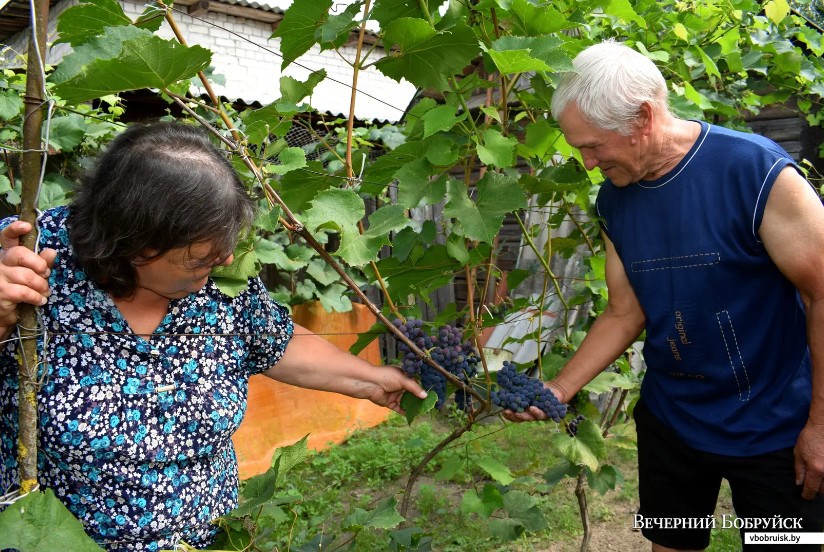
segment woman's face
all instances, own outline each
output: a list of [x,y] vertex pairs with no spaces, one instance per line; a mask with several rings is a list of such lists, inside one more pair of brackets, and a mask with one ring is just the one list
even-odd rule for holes
[[206,284],[209,275],[215,266],[226,266],[234,262],[232,254],[222,260],[210,260],[211,244],[206,241],[187,247],[173,249],[149,260],[140,262],[135,265],[135,270],[137,274],[137,286],[153,292],[158,295],[171,299],[181,298],[198,291]]

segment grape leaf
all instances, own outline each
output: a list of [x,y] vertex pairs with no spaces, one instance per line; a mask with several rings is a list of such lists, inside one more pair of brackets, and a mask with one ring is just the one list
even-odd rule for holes
[[329,285],[337,281],[342,277],[325,261],[319,258],[312,259],[307,268],[307,273],[319,283],[324,286]]
[[411,393],[406,392],[402,395],[400,406],[404,410],[408,425],[411,425],[415,418],[428,412],[433,409],[437,400],[437,392],[427,390],[428,394],[425,399],[421,399]]
[[340,46],[348,40],[350,31],[357,26],[353,19],[360,13],[363,2],[360,0],[351,4],[341,13],[328,16],[327,20],[317,28],[315,37],[321,44],[322,49],[328,49]]
[[357,233],[357,223],[363,218],[365,211],[363,201],[353,190],[329,189],[318,193],[310,203],[311,207],[306,211],[307,225],[311,232],[320,227],[335,229],[344,234],[351,233]]
[[409,163],[414,162],[425,156],[427,149],[427,143],[420,141],[413,141],[404,143],[388,153],[382,156],[366,167],[361,192],[373,195],[379,195],[383,188],[393,180],[400,169]]
[[458,116],[453,106],[448,105],[444,105],[435,108],[429,111],[423,116],[424,128],[424,139],[436,133],[449,130],[458,122],[466,118],[465,112]]
[[7,90],[0,92],[0,118],[8,121],[16,117],[21,111],[23,109],[24,103],[22,99],[14,90]]
[[450,479],[462,471],[464,467],[464,462],[462,458],[456,456],[454,457],[450,457],[445,460],[440,470],[433,476],[436,481],[442,481]]
[[602,372],[583,388],[584,391],[598,394],[610,391],[614,388],[631,389],[637,386],[625,375],[613,372]]
[[441,91],[449,89],[448,79],[463,70],[478,54],[479,46],[473,30],[462,22],[445,31],[437,31],[423,19],[403,18],[392,21],[385,29],[384,42],[389,47],[397,44],[399,51],[378,61],[375,66],[387,76],[399,82],[404,78],[419,87],[435,89]]
[[619,471],[614,466],[608,465],[604,465],[597,472],[593,472],[587,469],[587,481],[590,487],[601,495],[603,495],[608,491],[614,489],[623,482],[623,478]]
[[539,36],[525,37],[507,36],[496,40],[492,43],[491,48],[484,48],[502,73],[512,73],[534,71],[545,71],[564,72],[573,70],[572,61],[563,49],[563,40],[553,36]]
[[534,71],[551,71],[551,67],[541,60],[532,57],[528,49],[499,51],[483,47],[484,50],[490,57],[500,73],[505,74],[510,74]]
[[326,78],[327,74],[326,69],[321,69],[311,73],[304,82],[288,76],[281,77],[280,82],[281,97],[280,101],[293,104],[297,104],[312,93],[317,85]]
[[399,205],[386,205],[377,210],[368,217],[369,225],[367,230],[362,235],[356,231],[344,231],[341,238],[341,244],[335,253],[349,264],[355,266],[361,266],[371,261],[377,260],[377,253],[383,245],[390,245],[390,232],[396,231],[406,226],[410,222],[406,215],[404,207]]
[[328,312],[348,312],[352,311],[352,304],[350,299],[346,294],[349,290],[347,286],[337,283],[328,286],[321,291],[318,291],[316,295],[324,310]]
[[512,167],[514,159],[514,148],[518,142],[515,137],[504,137],[501,132],[495,129],[487,129],[483,135],[483,144],[478,144],[477,149],[478,157],[484,164],[501,168]]
[[291,445],[278,448],[275,452],[272,459],[272,465],[277,468],[277,483],[281,484],[284,480],[285,475],[295,466],[305,461],[309,457],[309,452],[307,444],[309,435],[308,434]]
[[281,175],[306,167],[306,151],[299,147],[287,147],[278,154],[279,164],[270,164],[265,167],[271,173]]
[[511,517],[522,522],[526,530],[533,531],[542,531],[548,528],[546,519],[537,502],[532,496],[522,491],[515,490],[511,490],[503,495],[504,508]]
[[254,236],[250,232],[247,237],[239,243],[235,250],[233,263],[228,266],[216,266],[211,273],[211,277],[222,292],[231,297],[235,297],[247,288],[249,279],[259,273],[261,266],[254,249]]
[[562,460],[560,463],[552,467],[543,474],[544,481],[551,487],[554,486],[559,482],[566,477],[577,477],[582,467],[572,464],[566,460]]
[[408,528],[392,531],[388,534],[393,542],[393,550],[397,544],[400,550],[405,550],[425,552],[431,549],[431,537],[425,537],[426,533],[421,528],[415,527],[408,527]]
[[329,11],[333,4],[332,0],[296,0],[285,12],[283,18],[270,38],[281,38],[280,50],[282,54],[281,70],[285,69],[291,63],[308,51],[311,47],[317,43],[316,32],[327,19]]
[[432,165],[424,157],[409,163],[396,172],[396,177],[398,181],[398,193],[397,200],[398,204],[410,209],[418,206],[422,201],[426,204],[436,204],[442,201],[446,193],[448,176],[444,175],[437,179],[431,179],[430,175],[433,169]]
[[541,5],[540,7],[531,3],[527,0],[513,0],[510,5],[509,10],[513,17],[513,21],[516,27],[522,34],[529,35],[540,35],[553,33],[563,29],[575,27],[577,23],[573,22],[566,18],[551,5]]
[[359,354],[364,349],[373,341],[378,338],[382,334],[388,331],[386,327],[382,322],[376,322],[368,331],[360,333],[355,343],[350,346],[349,352],[355,355]]
[[449,200],[444,210],[444,215],[455,219],[462,229],[467,238],[478,241],[490,242],[494,239],[501,227],[504,217],[507,212],[526,207],[526,199],[522,190],[515,180],[509,176],[493,172],[487,172],[477,185],[478,200],[474,203],[467,195],[465,184],[457,181],[450,181],[448,188]]
[[113,93],[146,88],[165,88],[178,81],[190,78],[208,67],[211,59],[211,52],[199,46],[186,47],[172,40],[164,40],[154,35],[150,31],[129,26],[107,27],[104,34],[93,38],[76,48],[62,60],[49,79],[55,84],[54,93],[69,103],[77,103]]
[[500,490],[496,486],[487,484],[483,489],[481,495],[474,489],[469,490],[464,493],[461,504],[461,511],[464,513],[475,513],[487,519],[496,510],[502,508],[504,504],[504,500]]
[[371,14],[371,18],[379,22],[381,27],[384,28],[392,22],[401,18],[423,18],[424,16],[420,4],[420,0],[377,0]]
[[[51,121],[49,128],[49,144],[56,150],[66,152],[74,149],[82,143],[86,134],[85,120],[82,115],[76,113],[72,113],[67,115],[54,117]],[[43,132],[45,133],[46,129],[44,125]]]
[[420,258],[408,259],[404,262],[394,257],[382,260],[377,263],[378,270],[383,277],[392,297],[397,298],[404,297],[411,293],[425,296],[429,290],[449,282],[460,267],[449,255],[445,246],[428,247]]
[[57,26],[58,39],[54,44],[67,43],[74,47],[78,46],[93,37],[103,34],[106,27],[131,25],[132,21],[125,14],[119,2],[115,0],[96,0],[92,2],[83,3],[70,7],[61,13],[58,19]]
[[49,489],[44,492],[31,492],[0,512],[0,549],[15,549],[21,552],[40,552],[50,550],[70,550],[74,552],[98,552],[103,550],[85,533],[83,526]]
[[552,441],[554,446],[572,465],[584,465],[592,471],[597,471],[600,461],[606,458],[606,444],[600,430],[596,424],[590,420],[584,420],[578,426],[578,431],[576,437],[571,437],[563,433],[553,434]]
[[381,502],[371,511],[366,511],[360,508],[355,508],[354,512],[345,518],[342,523],[341,529],[345,531],[355,531],[370,527],[381,529],[392,529],[401,523],[406,520],[397,512],[396,507],[397,500],[393,497],[389,497]]
[[145,9],[134,22],[135,26],[155,32],[166,22],[165,13],[154,0],[152,0],[145,4]]
[[324,173],[324,168],[321,162],[311,161],[306,164],[307,171],[296,171],[285,174],[280,181],[279,195],[293,212],[303,211],[320,191],[336,187],[340,179]]
[[425,156],[428,161],[434,165],[447,166],[454,164],[458,159],[460,155],[460,147],[454,139],[445,135],[441,135],[433,138],[429,143]]
[[508,485],[514,481],[514,477],[508,467],[492,457],[481,457],[475,459],[476,465],[489,474],[494,480],[503,485]]
[[629,0],[608,0],[603,8],[605,13],[608,15],[613,16],[622,21],[629,22],[633,22],[645,29],[647,28],[647,23],[635,10]]
[[292,118],[288,115],[284,116],[278,109],[276,103],[272,103],[257,110],[246,110],[241,114],[241,118],[245,124],[245,133],[250,143],[257,144],[263,143],[263,139],[271,136],[280,137],[285,136],[292,126]]
[[525,529],[524,525],[519,519],[510,518],[496,519],[498,518],[490,520],[489,527],[491,533],[499,539],[506,541],[515,541],[523,534]]
[[790,13],[790,6],[786,0],[771,0],[764,5],[764,12],[773,23],[777,25]]
[[5,175],[0,175],[0,194],[4,194],[8,192],[13,190],[10,179]]

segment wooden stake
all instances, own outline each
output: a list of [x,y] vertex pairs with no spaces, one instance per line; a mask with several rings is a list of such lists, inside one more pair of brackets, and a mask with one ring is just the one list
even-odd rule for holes
[[[25,103],[25,116],[23,128],[23,150],[21,165],[22,188],[20,214],[20,219],[31,224],[34,230],[21,239],[21,245],[35,251],[38,237],[36,222],[36,206],[43,156],[42,150],[48,144],[42,144],[41,133],[43,118],[43,108],[47,105],[44,96],[44,64],[46,49],[48,12],[49,5],[48,0],[34,0],[28,49],[27,80]],[[38,326],[36,306],[21,303],[18,307],[18,330],[20,338],[21,364],[19,368],[18,415],[18,458],[20,490],[24,495],[37,487],[38,420],[37,416],[38,368],[37,340]]]

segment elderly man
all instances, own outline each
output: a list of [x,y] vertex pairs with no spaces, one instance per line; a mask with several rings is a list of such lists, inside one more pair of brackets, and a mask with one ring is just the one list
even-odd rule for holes
[[[565,75],[552,100],[552,112],[569,144],[579,149],[587,170],[599,168],[606,178],[596,201],[606,244],[606,275],[609,303],[574,356],[554,380],[546,384],[565,402],[611,363],[646,329],[644,355],[647,367],[634,416],[637,424],[641,526],[654,551],[706,549],[721,481],[728,480],[740,527],[750,527],[759,519],[758,531],[822,531],[824,499],[821,495],[824,462],[824,206],[788,154],[771,140],[698,121],[679,120],[668,111],[666,82],[651,60],[622,44],[610,41],[586,49],[574,59],[575,72]],[[535,408],[523,413],[506,413],[513,422],[545,418]],[[683,528],[672,529],[661,518],[678,518]]]

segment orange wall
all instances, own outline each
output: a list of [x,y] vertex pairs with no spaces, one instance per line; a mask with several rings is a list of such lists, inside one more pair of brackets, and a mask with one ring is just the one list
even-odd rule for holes
[[[233,437],[239,463],[240,477],[244,479],[266,471],[270,466],[271,457],[278,447],[292,444],[309,434],[308,444],[310,448],[318,450],[343,441],[353,430],[374,426],[387,419],[391,411],[364,400],[355,399],[333,393],[303,389],[278,382],[257,374],[250,379],[247,412],[241,425]],[[293,317],[296,323],[318,334],[346,351],[357,340],[358,334],[369,330],[376,320],[364,305],[354,304],[354,310],[348,313],[326,313],[318,302],[293,306]],[[377,365],[381,364],[379,345],[376,339],[357,356]]]

